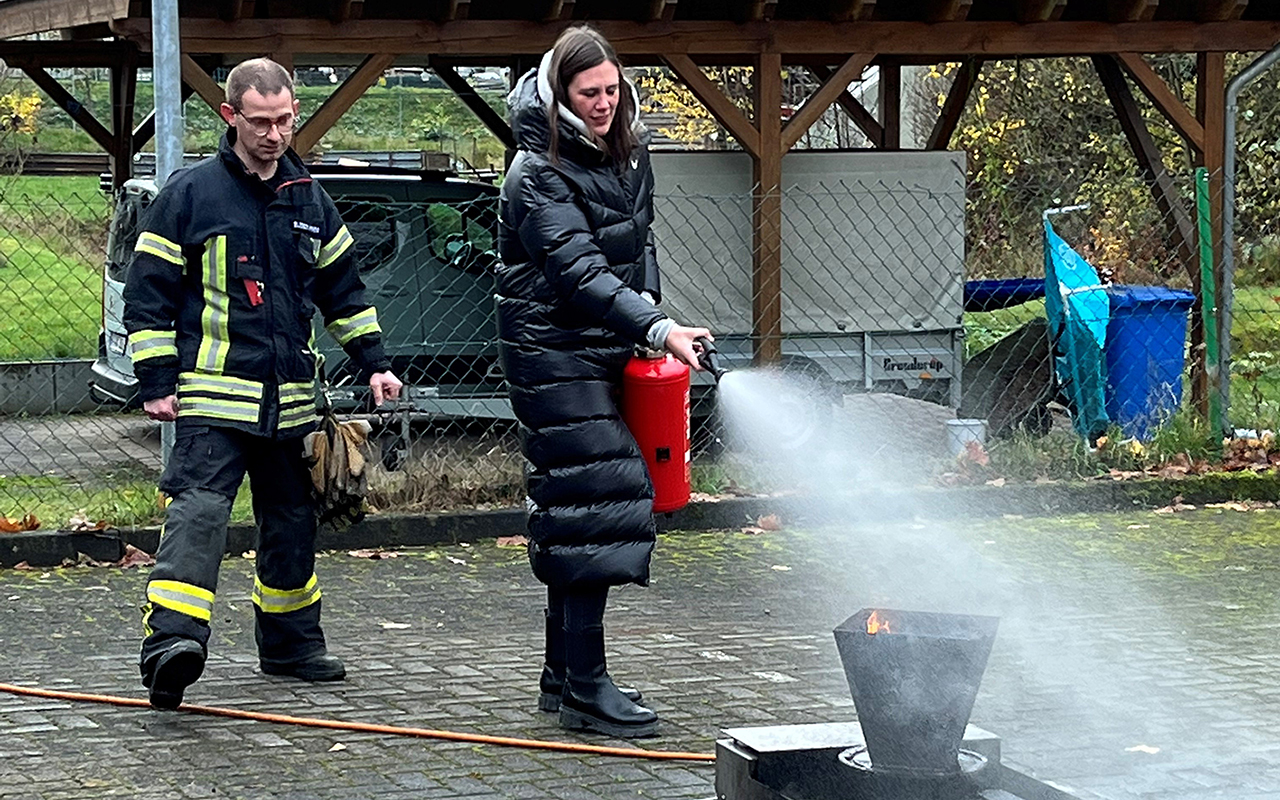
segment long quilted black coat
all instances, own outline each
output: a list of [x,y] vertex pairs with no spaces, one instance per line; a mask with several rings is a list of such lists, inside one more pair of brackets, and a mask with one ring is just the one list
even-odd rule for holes
[[530,559],[535,577],[555,588],[580,588],[648,582],[649,563],[655,540],[651,480],[638,447],[620,417],[615,401],[623,368],[635,346],[643,344],[649,327],[666,316],[639,293],[646,290],[657,297],[658,277],[651,236],[653,177],[643,143],[620,169],[570,121],[560,119],[559,163],[548,157],[549,126],[545,108],[550,87],[532,71],[521,79],[509,98],[512,127],[520,148],[503,183],[496,297],[500,356],[530,470],[528,480]]

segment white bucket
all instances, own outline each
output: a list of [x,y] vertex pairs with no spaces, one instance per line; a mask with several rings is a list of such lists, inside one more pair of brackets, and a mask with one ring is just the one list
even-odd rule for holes
[[953,419],[946,421],[946,431],[947,451],[952,456],[958,456],[966,450],[967,443],[974,442],[984,445],[987,421],[982,419]]

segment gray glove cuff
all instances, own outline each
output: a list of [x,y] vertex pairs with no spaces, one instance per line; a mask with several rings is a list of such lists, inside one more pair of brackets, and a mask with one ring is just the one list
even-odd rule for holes
[[651,350],[665,351],[665,342],[672,329],[676,326],[676,322],[669,318],[664,318],[653,323],[648,330],[646,336],[646,341]]

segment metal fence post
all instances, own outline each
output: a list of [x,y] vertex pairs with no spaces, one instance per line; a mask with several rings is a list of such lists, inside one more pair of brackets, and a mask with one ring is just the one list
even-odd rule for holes
[[[184,125],[182,109],[181,65],[181,50],[178,5],[177,0],[153,0],[151,6],[153,59],[152,76],[155,114],[156,184],[161,187],[169,176],[182,166]],[[162,468],[167,465],[175,440],[175,424],[164,421],[161,425],[161,456]]]

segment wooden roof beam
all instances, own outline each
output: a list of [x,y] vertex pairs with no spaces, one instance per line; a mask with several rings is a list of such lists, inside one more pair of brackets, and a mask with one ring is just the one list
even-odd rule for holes
[[131,47],[130,43],[118,41],[78,41],[20,40],[16,41],[0,40],[0,57],[11,67],[35,66],[49,68],[74,67],[111,67],[123,63]]
[[181,57],[182,61],[181,68],[182,80],[195,91],[216,114],[220,115],[220,108],[226,97],[225,90],[188,54],[184,52]]
[[1195,116],[1173,92],[1167,84],[1148,64],[1139,53],[1121,53],[1117,56],[1129,74],[1157,109],[1198,154],[1204,152],[1205,134],[1203,126]]
[[[227,22],[234,22],[244,17],[246,0],[222,0],[219,17]],[[248,0],[251,13],[253,0]]]
[[1249,0],[1195,0],[1195,11],[1196,19],[1203,22],[1239,20],[1249,5]]
[[5,37],[11,38],[72,28],[127,17],[129,13],[130,0],[45,0],[41,2],[0,2],[0,29]]
[[876,0],[833,0],[830,7],[830,14],[833,21],[842,22],[871,19],[875,9]]
[[776,11],[777,0],[752,0],[747,7],[746,20],[751,21],[771,21]]
[[668,22],[673,21],[678,4],[678,0],[651,0],[647,19],[654,21],[661,21]]
[[1160,4],[1160,0],[1112,0],[1106,3],[1108,20],[1115,23],[1132,22],[1146,22],[1153,19]]
[[677,76],[712,115],[742,146],[750,154],[758,158],[760,151],[760,134],[750,120],[729,100],[720,87],[710,80],[689,56],[682,54],[669,54],[664,57],[670,67]]
[[576,0],[550,0],[547,10],[542,18],[546,22],[566,21],[572,19]]
[[874,58],[876,54],[853,54],[815,91],[793,115],[781,131],[781,149],[783,153],[789,152],[809,129],[841,95],[846,93],[848,85],[859,78]]
[[363,6],[363,0],[330,0],[330,4],[329,17],[332,22],[339,23],[352,19],[357,19],[362,16]]
[[[1229,52],[1271,49],[1280,39],[1280,21],[1164,22],[1119,25],[1103,22],[1014,23],[1010,22],[949,22],[931,23],[863,22],[840,24],[788,20],[727,25],[722,22],[685,20],[662,23],[597,19],[596,26],[623,56],[680,54],[706,56],[744,56],[771,48],[791,59],[805,55],[828,56],[847,52],[851,41],[861,50],[891,56],[959,58],[970,54],[987,58],[1056,56],[1124,52]],[[295,53],[364,54],[377,51],[462,57],[540,55],[554,43],[560,28],[540,22],[464,20],[441,24],[423,21],[361,19],[335,25],[326,19],[243,19],[233,24],[214,19],[183,18],[183,50],[197,53],[252,54],[288,49]],[[113,22],[113,31],[149,49],[150,19],[134,17]]]
[[471,0],[448,0],[447,10],[444,21],[449,21],[464,20],[468,18]]
[[300,128],[294,133],[293,148],[301,155],[306,155],[333,126],[341,117],[371,86],[375,85],[384,72],[397,59],[395,54],[378,53],[369,55],[360,66],[344,80]]
[[1015,13],[1018,23],[1048,22],[1059,20],[1065,10],[1068,0],[1015,0]]
[[115,154],[116,143],[112,135],[92,114],[84,105],[77,100],[55,79],[41,67],[33,65],[21,67],[22,71],[61,108],[90,135],[93,140],[109,154]]
[[959,21],[966,19],[971,8],[973,0],[926,0],[922,9],[923,20],[931,23]]
[[506,119],[486,102],[464,78],[459,75],[453,66],[437,58],[431,58],[430,67],[455,94],[480,120],[485,127],[510,150],[517,149],[517,143],[512,130]]
[[[846,90],[835,100],[868,139],[874,148],[883,147],[884,134],[882,125],[863,105]],[[835,71],[824,64],[816,62],[809,62],[802,65],[820,82],[826,82]]]
[[982,64],[981,59],[969,58],[961,65],[958,71],[925,147],[928,150],[945,150],[948,146],[967,104],[968,99],[979,77]]

